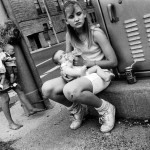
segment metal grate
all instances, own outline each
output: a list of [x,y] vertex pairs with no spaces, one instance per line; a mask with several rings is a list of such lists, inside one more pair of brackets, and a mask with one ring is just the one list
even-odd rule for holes
[[[129,45],[131,52],[133,60],[137,62],[138,60],[138,62],[145,61],[145,58],[142,44],[140,35],[138,25],[136,21],[138,21],[134,18],[126,20],[125,19],[124,24],[125,28],[129,44]],[[150,34],[149,35],[150,37]]]
[[146,30],[146,32],[148,40],[148,42],[150,47],[150,14],[147,14],[143,16],[145,26]]

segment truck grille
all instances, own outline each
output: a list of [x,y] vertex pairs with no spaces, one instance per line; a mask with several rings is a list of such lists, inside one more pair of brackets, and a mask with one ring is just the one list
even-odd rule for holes
[[138,21],[134,18],[126,20],[124,22],[126,32],[128,39],[129,45],[133,59],[133,60],[137,62],[138,61],[145,61],[145,58],[142,44],[140,35],[138,25],[136,21]]
[[150,47],[150,14],[147,14],[143,16],[145,26],[146,30],[147,37],[149,45]]

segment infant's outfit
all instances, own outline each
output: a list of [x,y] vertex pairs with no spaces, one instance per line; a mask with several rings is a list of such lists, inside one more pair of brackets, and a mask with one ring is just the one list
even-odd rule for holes
[[63,73],[63,77],[64,75],[66,79],[67,77],[68,81],[70,81],[74,79],[74,77],[68,75],[63,72],[63,68],[64,69],[67,67],[72,68],[73,66],[73,60],[75,59],[75,55],[71,52],[70,53],[66,53],[64,57],[65,57],[65,62],[62,63],[60,67],[60,68]]
[[[8,72],[9,76],[12,74],[14,74],[15,78],[14,76],[14,80],[13,83],[10,83],[10,87],[14,88],[14,87],[18,86],[17,85],[16,81],[17,83],[17,77],[16,79],[17,73],[17,71],[16,60],[7,61],[6,59],[5,63],[7,72]],[[13,58],[14,56],[15,55],[11,55],[7,53],[6,54],[7,60],[9,58]]]

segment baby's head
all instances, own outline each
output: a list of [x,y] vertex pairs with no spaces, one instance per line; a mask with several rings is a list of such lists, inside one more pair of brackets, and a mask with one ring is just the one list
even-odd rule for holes
[[65,57],[63,56],[65,56],[65,52],[63,50],[59,50],[57,51],[53,54],[52,59],[55,64],[59,65],[65,61]]
[[4,51],[11,55],[12,55],[16,52],[14,52],[14,47],[12,45],[8,44],[4,47]]

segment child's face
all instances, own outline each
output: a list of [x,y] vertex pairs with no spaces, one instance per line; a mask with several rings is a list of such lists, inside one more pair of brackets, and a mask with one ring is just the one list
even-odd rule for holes
[[14,52],[14,47],[12,45],[8,45],[5,50],[8,54],[12,55],[16,52]]
[[74,28],[76,28],[77,29],[82,27],[85,21],[86,15],[82,9],[81,7],[76,4],[72,6],[67,6],[65,10],[66,18],[66,23],[73,27]]
[[65,52],[63,50],[59,50],[55,55],[54,59],[60,64],[64,62],[65,60]]

